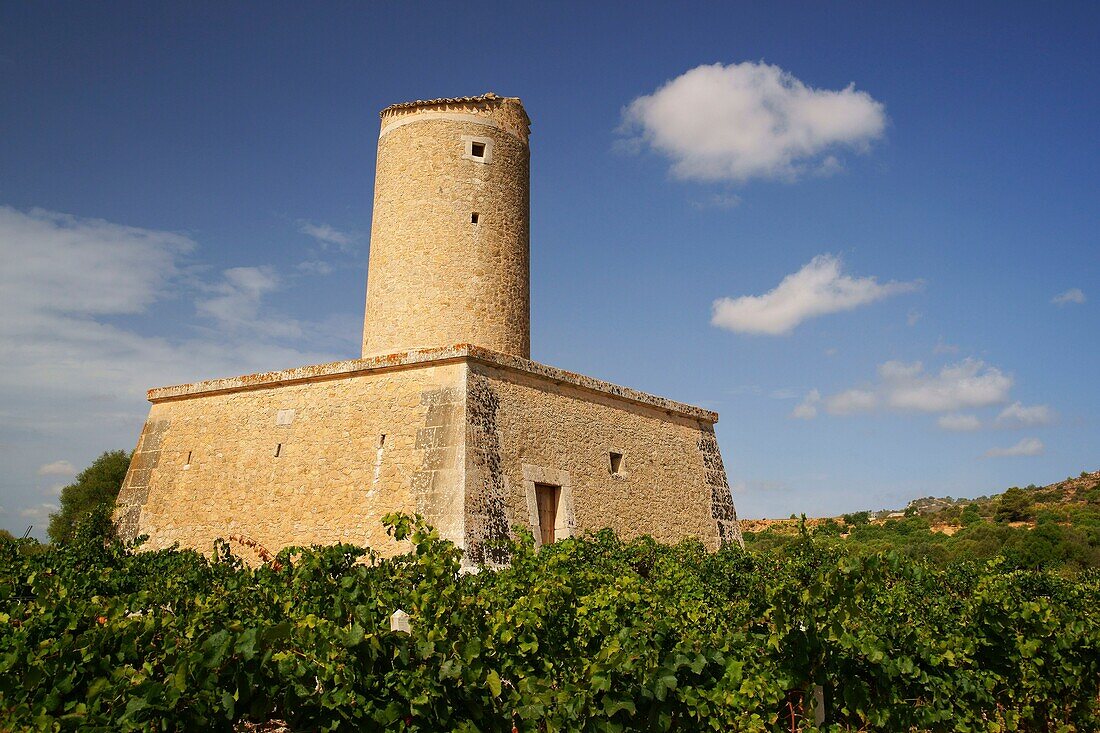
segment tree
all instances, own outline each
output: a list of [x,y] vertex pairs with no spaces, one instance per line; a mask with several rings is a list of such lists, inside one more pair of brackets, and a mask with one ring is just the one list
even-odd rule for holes
[[961,523],[965,526],[970,526],[981,522],[982,520],[978,506],[976,503],[969,503],[963,510],[961,516]]
[[1032,517],[1032,500],[1027,491],[1014,486],[1006,490],[1001,496],[995,514],[995,521],[1003,522],[1026,521]]
[[78,475],[73,483],[63,488],[60,497],[60,507],[58,512],[50,515],[48,533],[51,540],[56,543],[63,543],[71,540],[78,521],[98,508],[112,509],[121,487],[131,460],[131,455],[125,451],[117,450],[104,453]]
[[870,512],[868,511],[855,512],[857,513],[844,514],[843,518],[846,524],[850,526],[865,525],[869,523],[870,517]]

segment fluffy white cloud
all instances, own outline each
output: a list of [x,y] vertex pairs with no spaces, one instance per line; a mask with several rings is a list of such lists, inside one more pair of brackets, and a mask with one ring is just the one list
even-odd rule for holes
[[992,448],[985,453],[985,457],[1004,457],[1027,456],[1037,456],[1043,454],[1045,447],[1043,443],[1038,439],[1034,438],[1023,438],[1019,442],[1012,446],[1005,448]]
[[947,412],[967,408],[987,406],[1004,402],[1013,383],[1013,379],[995,367],[985,365],[982,361],[969,358],[955,364],[944,366],[938,374],[925,374],[921,363],[906,364],[894,361],[887,362],[880,366],[879,373],[886,404],[896,409],[929,412]]
[[1053,418],[1053,411],[1046,405],[1024,406],[1021,402],[1017,401],[1005,408],[997,417],[996,422],[997,427],[1014,428],[1049,424]]
[[821,400],[820,392],[816,389],[812,389],[806,395],[801,403],[795,407],[792,412],[791,416],[795,418],[807,420],[812,419],[817,416],[818,408],[817,406]]
[[343,232],[326,223],[316,224],[306,221],[299,221],[299,232],[313,238],[324,247],[333,245],[343,250],[349,250],[356,240],[357,236]]
[[981,421],[977,416],[970,414],[960,414],[956,413],[944,415],[938,418],[937,423],[939,427],[945,430],[957,432],[962,432],[975,431],[981,429]]
[[76,470],[72,463],[67,460],[57,460],[40,466],[37,471],[38,476],[70,476],[75,475]]
[[843,147],[862,152],[885,132],[886,118],[884,105],[850,84],[842,90],[814,89],[779,67],[761,62],[701,65],[666,83],[653,93],[636,98],[624,110],[622,132],[632,135],[636,148],[645,143],[672,160],[672,173],[682,179],[744,181],[751,178],[794,178],[808,171],[832,173],[842,166],[833,151]]
[[[1012,385],[1012,378],[996,368],[974,359],[966,359],[957,363],[944,366],[938,373],[927,373],[920,362],[887,361],[878,367],[878,380],[872,384],[839,392],[820,399],[827,412],[834,415],[847,415],[884,409],[937,413],[955,413],[963,409],[987,406],[1005,402]],[[974,415],[948,414],[938,419],[941,428],[949,430],[976,430],[982,425]]]
[[839,258],[827,254],[816,257],[797,272],[784,277],[777,287],[763,295],[719,298],[713,302],[711,324],[738,333],[781,335],[789,334],[796,326],[808,319],[827,314],[850,310],[893,295],[915,291],[921,287],[921,282],[896,282],[880,283],[873,277],[856,278],[842,273],[842,264]]
[[874,410],[878,403],[878,397],[873,391],[857,389],[852,389],[830,396],[825,399],[826,410],[832,415],[844,415]]
[[4,257],[4,266],[0,270],[0,308],[5,314],[3,326],[8,329],[32,325],[11,316],[29,313],[97,315],[133,314],[141,311],[156,299],[165,283],[177,274],[177,256],[194,248],[194,241],[180,234],[119,225],[96,219],[79,219],[69,215],[37,209],[24,213],[7,206],[0,206],[0,250]]

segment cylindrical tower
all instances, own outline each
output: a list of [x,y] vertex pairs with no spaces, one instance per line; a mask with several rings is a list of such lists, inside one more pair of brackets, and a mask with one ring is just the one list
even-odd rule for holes
[[381,113],[369,262],[363,346],[364,357],[415,349],[468,343],[529,359],[530,355],[529,232],[529,120],[519,99],[487,95],[411,102],[389,106]]

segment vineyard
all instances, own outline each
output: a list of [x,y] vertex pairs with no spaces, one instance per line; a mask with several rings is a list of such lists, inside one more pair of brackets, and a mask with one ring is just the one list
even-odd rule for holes
[[[283,721],[289,730],[503,731],[1094,731],[1100,728],[1100,573],[1088,569],[1074,574],[1022,569],[1004,560],[935,566],[894,554],[849,553],[806,535],[773,551],[708,553],[698,544],[661,545],[645,538],[627,542],[605,532],[535,550],[529,536],[508,545],[509,567],[460,574],[460,552],[413,517],[387,517],[390,533],[409,542],[410,553],[386,560],[355,546],[285,550],[269,564],[250,569],[221,544],[214,559],[181,551],[137,552],[105,537],[106,518],[83,524],[72,542],[44,547],[29,541],[0,541],[0,730],[241,730],[247,722]],[[390,630],[391,615],[399,608],[410,614],[409,634]]]

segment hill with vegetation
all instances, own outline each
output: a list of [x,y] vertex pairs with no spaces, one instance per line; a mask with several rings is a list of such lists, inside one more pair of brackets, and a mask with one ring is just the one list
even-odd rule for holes
[[1000,558],[1016,567],[1057,569],[1070,572],[1087,568],[1100,568],[1100,472],[1087,472],[1047,486],[1012,487],[1001,493],[973,499],[929,496],[911,501],[904,509],[857,512],[828,518],[773,520],[743,520],[742,527],[748,548],[762,550],[780,548],[807,534],[822,542],[843,544],[850,550],[869,553],[893,550],[910,557],[938,564]]

